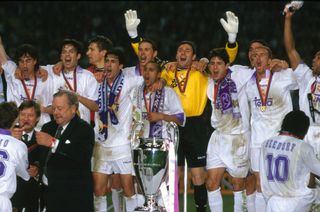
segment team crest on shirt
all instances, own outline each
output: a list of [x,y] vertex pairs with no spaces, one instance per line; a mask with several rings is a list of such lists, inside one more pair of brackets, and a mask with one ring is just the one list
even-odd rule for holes
[[173,87],[177,87],[178,84],[177,83],[176,79],[173,79],[170,85],[170,87],[175,88]]
[[[29,100],[28,97],[24,97],[24,96],[20,94],[20,99],[21,101],[25,101]],[[37,101],[37,98],[33,98],[33,101]]]

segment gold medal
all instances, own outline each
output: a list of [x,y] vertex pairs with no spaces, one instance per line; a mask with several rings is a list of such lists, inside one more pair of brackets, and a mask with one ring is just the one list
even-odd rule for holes
[[113,112],[117,112],[118,110],[118,106],[115,102],[114,104],[112,104],[110,108]]
[[266,110],[266,106],[261,106],[260,109],[261,112],[265,112]]

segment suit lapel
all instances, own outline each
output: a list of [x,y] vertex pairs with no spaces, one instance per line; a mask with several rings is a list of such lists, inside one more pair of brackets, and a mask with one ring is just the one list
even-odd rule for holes
[[59,140],[62,141],[64,141],[68,139],[68,137],[69,139],[75,125],[77,119],[79,119],[77,115],[75,115],[75,116],[70,122],[66,128],[63,132]]

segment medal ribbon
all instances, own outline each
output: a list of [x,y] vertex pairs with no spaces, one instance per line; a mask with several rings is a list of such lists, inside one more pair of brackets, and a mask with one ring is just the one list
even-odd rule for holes
[[[187,71],[186,76],[185,78],[180,81],[182,82],[180,82],[178,77],[177,74],[178,71],[176,69],[175,74],[175,79],[177,83],[180,93],[184,93],[185,92],[188,80],[190,71],[190,67]],[[184,79],[185,81],[183,84]]]
[[30,101],[34,100],[34,97],[37,84],[37,78],[35,75],[34,80],[34,85],[33,87],[31,97],[30,95],[24,80],[21,80],[21,81],[23,85],[24,90],[29,101],[30,99]]
[[74,92],[78,91],[77,90],[77,84],[76,75],[76,71],[77,67],[76,67],[73,72],[73,86],[74,84],[73,88],[70,84],[63,71],[62,72],[63,77],[69,88],[71,90]]
[[265,106],[266,107],[267,100],[270,88],[273,75],[273,73],[270,73],[270,75],[268,83],[266,90],[265,96],[264,94],[263,96],[262,90],[260,86],[260,84],[257,78],[256,76],[256,83],[259,93],[261,101],[262,106]]
[[220,82],[216,82],[218,83],[214,83],[214,102],[213,102],[216,108],[216,102],[218,94],[218,90]]

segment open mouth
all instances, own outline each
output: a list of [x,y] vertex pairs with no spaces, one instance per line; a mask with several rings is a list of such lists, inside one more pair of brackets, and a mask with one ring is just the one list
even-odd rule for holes
[[142,63],[146,63],[147,62],[147,58],[145,56],[141,56],[140,59],[141,64]]
[[64,63],[65,61],[65,65],[71,65],[72,60],[70,59],[72,58],[65,58]]

